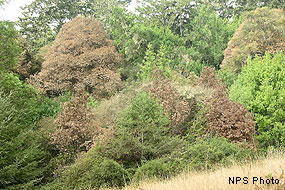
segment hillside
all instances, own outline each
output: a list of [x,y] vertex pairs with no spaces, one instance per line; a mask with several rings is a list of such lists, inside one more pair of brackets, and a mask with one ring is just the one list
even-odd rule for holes
[[[137,2],[136,12],[127,11],[130,0],[44,0],[34,0],[22,9],[24,13],[17,23],[0,20],[0,190],[51,190],[154,189],[266,189],[273,189],[274,185],[261,187],[255,184],[231,185],[226,183],[244,177],[242,183],[254,177],[269,177],[280,178],[281,190],[284,186],[285,116],[285,78],[284,29],[285,25],[284,6],[280,1],[248,0],[207,1],[195,0],[146,0]],[[0,0],[0,8],[4,4],[10,0]]]
[[[150,181],[144,181],[140,183],[137,188],[135,185],[128,187],[124,188],[124,190],[175,190],[190,190],[188,189],[197,190],[250,190],[257,189],[255,190],[268,189],[281,190],[285,188],[285,158],[284,153],[275,153],[267,157],[260,159],[260,158],[256,161],[243,164],[235,164],[229,167],[222,167],[214,171],[192,172],[187,172],[171,179],[163,181],[156,180]],[[269,185],[265,183],[268,183],[267,179],[272,179],[273,176],[273,181],[271,180]],[[238,177],[242,179],[236,178]],[[231,178],[231,182],[229,178]]]

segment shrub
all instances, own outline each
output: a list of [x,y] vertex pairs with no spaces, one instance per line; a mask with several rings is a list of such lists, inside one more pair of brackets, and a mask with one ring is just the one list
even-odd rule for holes
[[68,90],[74,92],[78,88],[83,88],[97,99],[108,97],[121,87],[120,76],[116,71],[117,66],[121,64],[121,58],[108,38],[101,25],[92,18],[77,17],[62,27],[53,44],[46,55],[46,59],[43,63],[41,72],[31,78],[31,83],[39,90],[50,96],[57,96]]
[[199,140],[194,144],[190,144],[188,148],[186,148],[186,152],[183,156],[183,158],[186,162],[187,168],[192,169],[198,170],[203,169],[211,169],[218,165],[227,165],[231,163],[235,160],[239,161],[244,160],[252,155],[250,150],[245,149],[241,146],[236,144],[230,143],[227,139],[223,137],[208,136]]
[[134,183],[135,182],[138,182],[146,179],[153,178],[158,178],[162,179],[166,178],[169,174],[170,170],[169,172],[168,166],[164,161],[159,159],[154,159],[156,160],[152,160],[148,161],[138,168],[133,178]]
[[36,91],[28,85],[22,83],[17,77],[12,74],[0,72],[0,142],[1,155],[0,160],[0,189],[9,189],[13,190],[22,189],[36,189],[40,182],[45,183],[51,175],[51,171],[54,167],[53,160],[53,152],[47,144],[49,139],[47,135],[38,130],[36,124],[41,117],[46,116],[52,116],[54,112],[50,107],[50,101],[42,97],[37,96]]
[[94,165],[92,169],[92,173],[90,173],[91,185],[93,187],[121,187],[125,185],[126,184],[126,180],[128,177],[128,172],[120,165],[116,162],[112,160],[106,159],[104,159],[104,161],[97,165]]
[[239,27],[234,35],[228,44],[227,48],[224,52],[224,59],[222,63],[222,68],[228,68],[232,71],[237,74],[241,72],[242,66],[246,64],[247,56],[255,57],[256,55],[263,56],[267,50],[268,51],[273,54],[278,51],[284,50],[282,51],[285,52],[285,40],[284,36],[285,18],[283,10],[274,9],[265,8],[259,8],[247,14],[243,23]]
[[163,72],[160,70],[155,70],[153,73],[154,78],[152,84],[148,85],[145,92],[149,92],[153,97],[155,97],[162,106],[164,110],[164,114],[170,116],[170,121],[171,119],[170,125],[171,129],[170,130],[171,134],[182,134],[186,131],[182,125],[184,121],[188,115],[190,108],[189,104],[186,100],[186,99],[179,95],[174,88],[169,80],[163,76]]
[[52,187],[57,187],[60,183],[62,186],[58,189],[87,189],[91,188],[94,189],[98,189],[101,187],[121,187],[125,185],[129,180],[129,175],[127,171],[120,165],[116,162],[112,160],[105,158],[99,156],[97,150],[99,149],[95,146],[89,150],[84,156],[79,159],[65,171],[63,173],[61,177],[53,183],[49,184],[48,187],[42,189],[48,189]]
[[216,75],[213,70],[215,69],[205,68],[197,82],[197,83],[205,86],[214,88],[214,91],[211,97],[207,99],[208,111],[206,115],[207,121],[207,130],[215,134],[228,138],[232,142],[245,142],[254,147],[254,142],[253,135],[255,132],[254,126],[255,124],[251,115],[244,106],[228,98],[228,93],[226,88],[220,80],[218,80]]
[[91,140],[92,136],[89,129],[90,125],[91,115],[90,111],[87,105],[87,98],[84,94],[74,96],[70,101],[64,103],[62,110],[57,117],[54,122],[56,127],[55,132],[51,134],[52,141],[51,143],[55,145],[61,151],[70,154],[71,158],[75,156],[74,153],[78,152],[81,150],[86,150],[85,143]]
[[149,44],[146,53],[146,55],[143,61],[143,64],[140,64],[140,71],[138,74],[138,78],[142,80],[145,79],[145,80],[149,80],[154,69],[158,69],[161,70],[162,74],[165,76],[170,77],[170,66],[171,60],[169,60],[166,56],[167,52],[165,46],[162,44],[157,54],[154,53],[153,49],[151,44]]
[[201,170],[214,169],[220,166],[225,166],[229,165],[235,161],[242,162],[248,159],[252,158],[254,152],[250,149],[245,148],[239,144],[230,143],[229,140],[223,137],[215,136],[207,134],[202,137],[197,138],[195,142],[185,142],[183,148],[173,151],[171,155],[162,159],[166,162],[171,173],[173,175],[183,172],[187,172],[192,170],[201,171]]
[[284,111],[285,103],[285,93],[284,88],[285,80],[285,56],[281,52],[273,56],[268,53],[263,57],[258,56],[253,59],[248,59],[247,65],[243,68],[241,73],[231,88],[230,93],[230,98],[236,100],[242,104],[250,111],[254,113],[254,119],[256,123],[256,130],[257,132],[256,137],[261,147],[265,148],[269,146],[281,146],[285,147],[285,127],[284,123],[285,117],[285,109]]
[[144,92],[139,92],[132,101],[130,105],[121,115],[119,119],[119,123],[115,130],[113,137],[102,144],[100,152],[104,156],[114,160],[122,164],[128,168],[134,168],[141,163],[142,160],[150,160],[164,156],[180,146],[180,140],[175,137],[171,137],[169,133],[169,119],[163,114],[163,110],[162,108],[153,97]]

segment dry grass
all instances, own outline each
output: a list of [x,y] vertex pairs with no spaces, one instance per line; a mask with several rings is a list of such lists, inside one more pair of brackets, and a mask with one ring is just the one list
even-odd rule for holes
[[[268,157],[260,160],[256,162],[243,165],[236,164],[228,168],[222,168],[216,171],[208,172],[193,172],[181,175],[174,178],[166,181],[162,181],[142,182],[138,187],[132,186],[126,187],[125,190],[191,190],[251,190],[272,189],[285,190],[285,153],[276,153]],[[253,177],[261,177],[266,181],[267,177],[271,178],[272,175],[274,179],[279,179],[280,181],[279,185],[260,185],[258,181],[253,184]],[[229,184],[229,177],[248,177],[248,184],[243,184],[243,181],[241,181],[237,184]]]

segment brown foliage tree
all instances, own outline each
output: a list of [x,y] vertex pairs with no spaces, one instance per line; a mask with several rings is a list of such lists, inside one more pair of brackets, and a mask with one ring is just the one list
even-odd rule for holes
[[181,96],[174,88],[169,80],[162,75],[162,71],[160,70],[155,70],[153,73],[153,83],[147,86],[146,91],[147,92],[151,93],[154,97],[158,99],[160,104],[163,106],[165,112],[163,113],[170,115],[170,119],[171,121],[170,125],[171,127],[170,131],[172,135],[181,134],[185,131],[184,130],[182,124],[189,114],[190,110],[191,109],[189,104],[186,99]]
[[249,146],[254,147],[254,140],[253,135],[255,132],[253,117],[244,106],[228,98],[228,94],[227,90],[225,86],[217,77],[214,73],[214,69],[205,67],[202,71],[199,80],[200,84],[209,87],[214,88],[214,91],[211,97],[207,100],[207,104],[209,108],[206,115],[207,121],[207,131],[224,137],[235,143],[239,142],[243,143],[246,142]]
[[269,53],[275,53],[282,50],[285,52],[285,38],[284,34],[285,24],[285,16],[283,11],[278,9],[259,8],[247,14],[244,21],[240,26],[228,44],[227,48],[224,52],[224,59],[221,65],[222,68],[225,67],[229,68],[236,73],[240,73],[242,67],[246,62],[248,56],[255,57],[255,55],[263,56],[267,50]]
[[63,152],[67,153],[71,153],[78,152],[81,148],[86,149],[87,142],[91,141],[92,137],[92,134],[90,130],[91,119],[92,115],[87,105],[86,101],[87,97],[82,93],[81,95],[77,95],[67,102],[63,104],[62,111],[57,117],[54,122],[56,128],[55,132],[51,134],[51,140],[52,138],[51,144],[55,144],[57,148]]
[[90,93],[98,99],[107,97],[119,88],[121,87],[120,75],[116,71],[117,67],[122,61],[111,41],[107,37],[101,24],[96,21],[93,18],[78,16],[68,23],[64,24],[57,36],[52,46],[49,50],[43,63],[41,72],[31,78],[31,83],[37,88],[48,95],[58,95],[65,91],[69,90],[73,91],[78,88],[84,87],[86,91]]
[[16,73],[19,76],[20,80],[26,81],[24,80],[28,79],[31,75],[37,74],[36,73],[40,72],[42,64],[42,61],[40,57],[36,56],[36,54],[32,49],[32,48],[25,39],[21,38],[19,40],[19,46],[21,47],[22,51],[20,55],[16,65],[15,68],[12,69],[12,72]]

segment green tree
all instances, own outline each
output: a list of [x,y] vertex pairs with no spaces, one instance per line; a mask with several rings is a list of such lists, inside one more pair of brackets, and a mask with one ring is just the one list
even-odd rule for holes
[[243,13],[244,12],[255,10],[257,8],[265,7],[279,9],[285,9],[285,1],[283,0],[269,0],[271,1],[263,0],[235,0],[235,6],[234,13],[237,15],[239,15]]
[[149,22],[154,24],[160,27],[169,28],[175,34],[183,37],[188,23],[193,19],[197,12],[197,5],[198,5],[195,1],[191,0],[162,0],[157,1],[153,0],[149,0],[143,1],[138,0],[138,5],[137,10],[139,13],[139,20],[142,20],[142,22]]
[[44,116],[53,116],[54,114],[53,106],[49,100],[43,97],[37,95],[36,91],[28,85],[22,83],[17,77],[10,73],[4,72],[0,72],[0,143],[0,189],[14,190],[23,189],[37,189],[36,186],[40,183],[46,181],[51,175],[51,170],[53,169],[52,160],[53,154],[50,147],[48,145],[49,137],[38,130],[36,123]]
[[20,48],[18,44],[18,40],[17,39],[18,35],[17,31],[16,31],[13,23],[6,21],[0,21],[0,48],[1,46],[0,53],[0,71],[3,70],[5,70],[12,69],[15,65],[17,61],[17,57],[20,53]]
[[175,137],[172,137],[169,132],[169,117],[163,114],[163,108],[156,102],[158,101],[144,92],[139,92],[132,101],[130,106],[122,113],[119,119],[119,123],[115,130],[113,138],[104,143],[104,141],[100,151],[103,156],[113,159],[127,167],[127,168],[136,167],[144,160],[150,160],[168,155],[175,149],[181,145],[181,140]]
[[188,42],[187,44],[191,44],[190,47],[189,54],[192,61],[197,61],[205,64],[212,67],[218,68],[221,63],[223,59],[223,53],[227,46],[228,41],[232,36],[240,23],[240,19],[236,18],[230,23],[227,19],[222,19],[216,15],[216,13],[212,11],[209,7],[203,5],[199,10],[198,15],[190,23],[188,27],[192,29],[186,34],[186,38]]
[[273,56],[268,53],[263,57],[258,56],[254,59],[248,58],[247,65],[243,67],[242,71],[235,82],[232,86],[230,92],[230,98],[236,100],[245,106],[249,111],[254,113],[254,119],[256,123],[257,139],[259,142],[261,147],[265,148],[269,146],[281,146],[285,147],[285,127],[284,123],[285,119],[285,79],[285,55],[281,52]]
[[166,56],[167,52],[168,53],[164,45],[162,44],[157,54],[156,55],[153,51],[152,45],[150,44],[149,43],[145,58],[142,64],[139,65],[140,69],[140,71],[138,74],[139,79],[143,80],[144,79],[149,80],[153,71],[153,70],[157,69],[161,70],[162,74],[165,76],[171,77],[170,76],[170,66],[171,60],[169,60]]

